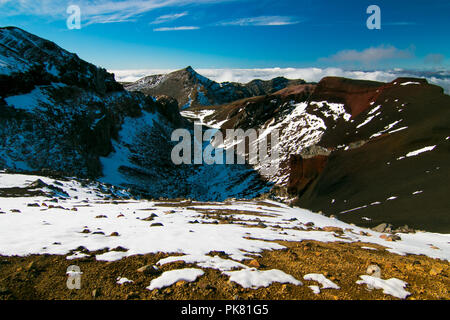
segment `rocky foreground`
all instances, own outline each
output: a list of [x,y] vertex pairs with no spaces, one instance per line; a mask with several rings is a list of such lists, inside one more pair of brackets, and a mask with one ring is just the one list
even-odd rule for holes
[[[188,200],[165,200],[153,201],[134,198],[125,191],[100,183],[48,177],[0,173],[0,299],[354,299],[449,299],[450,271],[448,262],[450,258],[449,235],[424,232],[383,232],[362,228],[302,209],[263,199],[250,201],[231,199],[227,201],[205,203]],[[81,289],[68,290],[66,268],[76,264],[81,270]]]

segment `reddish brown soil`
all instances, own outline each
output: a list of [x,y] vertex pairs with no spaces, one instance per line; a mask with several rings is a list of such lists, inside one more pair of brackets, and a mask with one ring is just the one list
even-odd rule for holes
[[[214,299],[308,299],[397,299],[391,296],[383,294],[381,290],[368,291],[364,285],[359,285],[355,283],[371,263],[379,265],[384,279],[395,277],[408,283],[406,290],[412,293],[407,299],[450,299],[450,268],[447,262],[432,259],[422,256],[401,256],[389,253],[379,246],[359,243],[348,244],[340,243],[323,243],[312,241],[302,242],[279,242],[288,248],[280,251],[267,251],[257,258],[261,270],[277,268],[303,281],[304,286],[298,286],[275,283],[268,287],[255,290],[245,289],[230,281],[217,270],[204,269],[206,274],[193,283],[180,282],[165,289],[149,291],[145,288],[160,274],[148,275],[137,272],[138,268],[148,264],[155,264],[159,259],[169,256],[163,253],[134,256],[115,262],[100,262],[92,258],[68,261],[65,256],[39,255],[24,257],[0,257],[0,300],[29,299],[94,299],[92,292],[97,289],[98,295],[95,299],[134,299],[153,300]],[[318,283],[302,280],[303,276],[308,273],[322,273],[341,287],[341,290],[325,289],[318,295],[313,294],[308,285],[314,285]],[[83,273],[82,278],[82,288],[78,290],[69,290],[66,286],[66,268],[73,264],[78,265]],[[197,266],[177,262],[160,267],[161,271]],[[134,281],[132,284],[116,285],[117,277],[125,277]],[[368,246],[380,249],[375,251],[360,248]]]

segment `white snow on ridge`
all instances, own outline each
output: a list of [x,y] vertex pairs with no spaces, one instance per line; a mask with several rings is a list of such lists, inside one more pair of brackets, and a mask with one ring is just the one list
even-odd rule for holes
[[[34,111],[39,108],[40,104],[45,104],[50,105],[54,103],[49,100],[45,90],[47,86],[39,86],[29,93],[20,95],[12,96],[5,98],[6,103],[10,106],[12,106],[17,109],[20,109],[28,111]],[[51,84],[54,88],[64,86],[64,84],[55,84]]]
[[406,154],[406,157],[409,157],[416,156],[424,152],[432,151],[436,146],[436,145],[432,146],[428,146],[415,151],[409,152],[410,153]]
[[129,168],[137,167],[130,161],[131,153],[128,147],[129,145],[133,145],[133,141],[136,141],[138,135],[145,131],[150,132],[155,121],[158,122],[158,113],[150,113],[146,111],[142,111],[142,116],[138,118],[126,117],[122,126],[119,135],[119,141],[111,140],[115,151],[111,153],[106,157],[102,157],[100,158],[103,168],[103,173],[104,175],[99,181],[116,185],[120,185],[127,182],[127,178],[123,176],[119,169],[120,167],[125,166]]
[[410,85],[420,85],[420,83],[418,82],[414,82],[408,81],[410,82],[405,82],[400,84],[401,86]]
[[[275,130],[279,130],[279,143],[274,149],[278,150],[279,156],[277,160],[280,163],[287,161],[290,154],[296,154],[300,153],[302,149],[312,146],[319,142],[327,127],[322,119],[316,115],[310,114],[305,111],[308,106],[306,102],[293,104],[294,109],[274,124],[270,123],[261,128],[263,131],[259,134],[258,139],[250,147],[254,150],[258,150],[257,146],[264,138],[267,142],[269,134]],[[267,177],[271,182],[282,184],[287,183],[289,172],[278,170],[275,175]],[[263,170],[260,163],[253,167],[257,170]]]
[[323,114],[327,117],[332,117],[336,122],[339,118],[343,117],[345,121],[349,121],[351,117],[351,114],[347,113],[345,109],[344,104],[334,103],[329,102],[325,101],[318,102],[314,101],[311,101],[310,104],[313,105],[317,105],[322,113]]
[[401,156],[397,158],[397,160],[401,160],[406,158],[416,156],[422,153],[427,152],[434,150],[434,148],[438,145],[433,145],[435,146],[429,146],[413,151],[412,151],[408,153],[404,156]]

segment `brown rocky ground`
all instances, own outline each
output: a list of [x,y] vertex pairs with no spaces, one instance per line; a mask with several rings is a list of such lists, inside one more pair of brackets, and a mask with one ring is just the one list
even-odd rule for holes
[[[402,256],[390,253],[375,244],[351,243],[325,243],[313,241],[281,242],[287,249],[275,251],[266,251],[252,263],[261,270],[277,268],[304,282],[303,286],[275,283],[268,287],[255,290],[245,289],[230,281],[217,270],[204,269],[206,274],[193,283],[179,282],[171,287],[150,291],[146,289],[150,281],[161,274],[144,274],[136,271],[142,266],[155,264],[159,259],[169,256],[163,253],[133,256],[114,262],[98,262],[93,257],[68,261],[65,256],[49,255],[35,255],[24,257],[0,257],[0,300],[31,299],[65,300],[70,299],[120,299],[166,300],[203,299],[214,300],[218,299],[241,300],[261,299],[266,300],[339,300],[343,299],[350,300],[368,299],[387,300],[396,298],[383,294],[382,290],[367,290],[365,285],[359,285],[355,283],[371,263],[381,267],[383,280],[394,277],[408,282],[407,290],[412,294],[407,299],[450,299],[450,268],[448,262],[415,255]],[[340,290],[324,289],[319,295],[315,295],[308,286],[318,283],[303,280],[303,276],[308,273],[322,273],[341,287]],[[66,272],[68,265],[77,264],[83,273],[82,278],[82,288],[78,290],[69,290],[66,286]],[[176,262],[160,267],[160,272],[191,266],[182,262]],[[135,282],[120,285],[115,282],[118,277],[125,277]],[[364,246],[378,248],[376,251],[360,248]],[[221,252],[213,252],[215,256]],[[96,297],[92,296],[95,289]]]

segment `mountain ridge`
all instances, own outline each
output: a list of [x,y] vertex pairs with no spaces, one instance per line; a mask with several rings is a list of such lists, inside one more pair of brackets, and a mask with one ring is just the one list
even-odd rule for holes
[[199,74],[190,66],[186,68],[172,72],[168,74],[153,75],[142,78],[133,83],[124,84],[125,89],[132,91],[139,91],[151,96],[166,95],[175,98],[179,103],[181,110],[197,106],[220,105],[244,98],[269,94],[284,88],[290,85],[306,83],[302,80],[289,80],[282,77],[278,77],[267,81],[256,79],[244,84],[233,82],[228,82],[218,83]]

